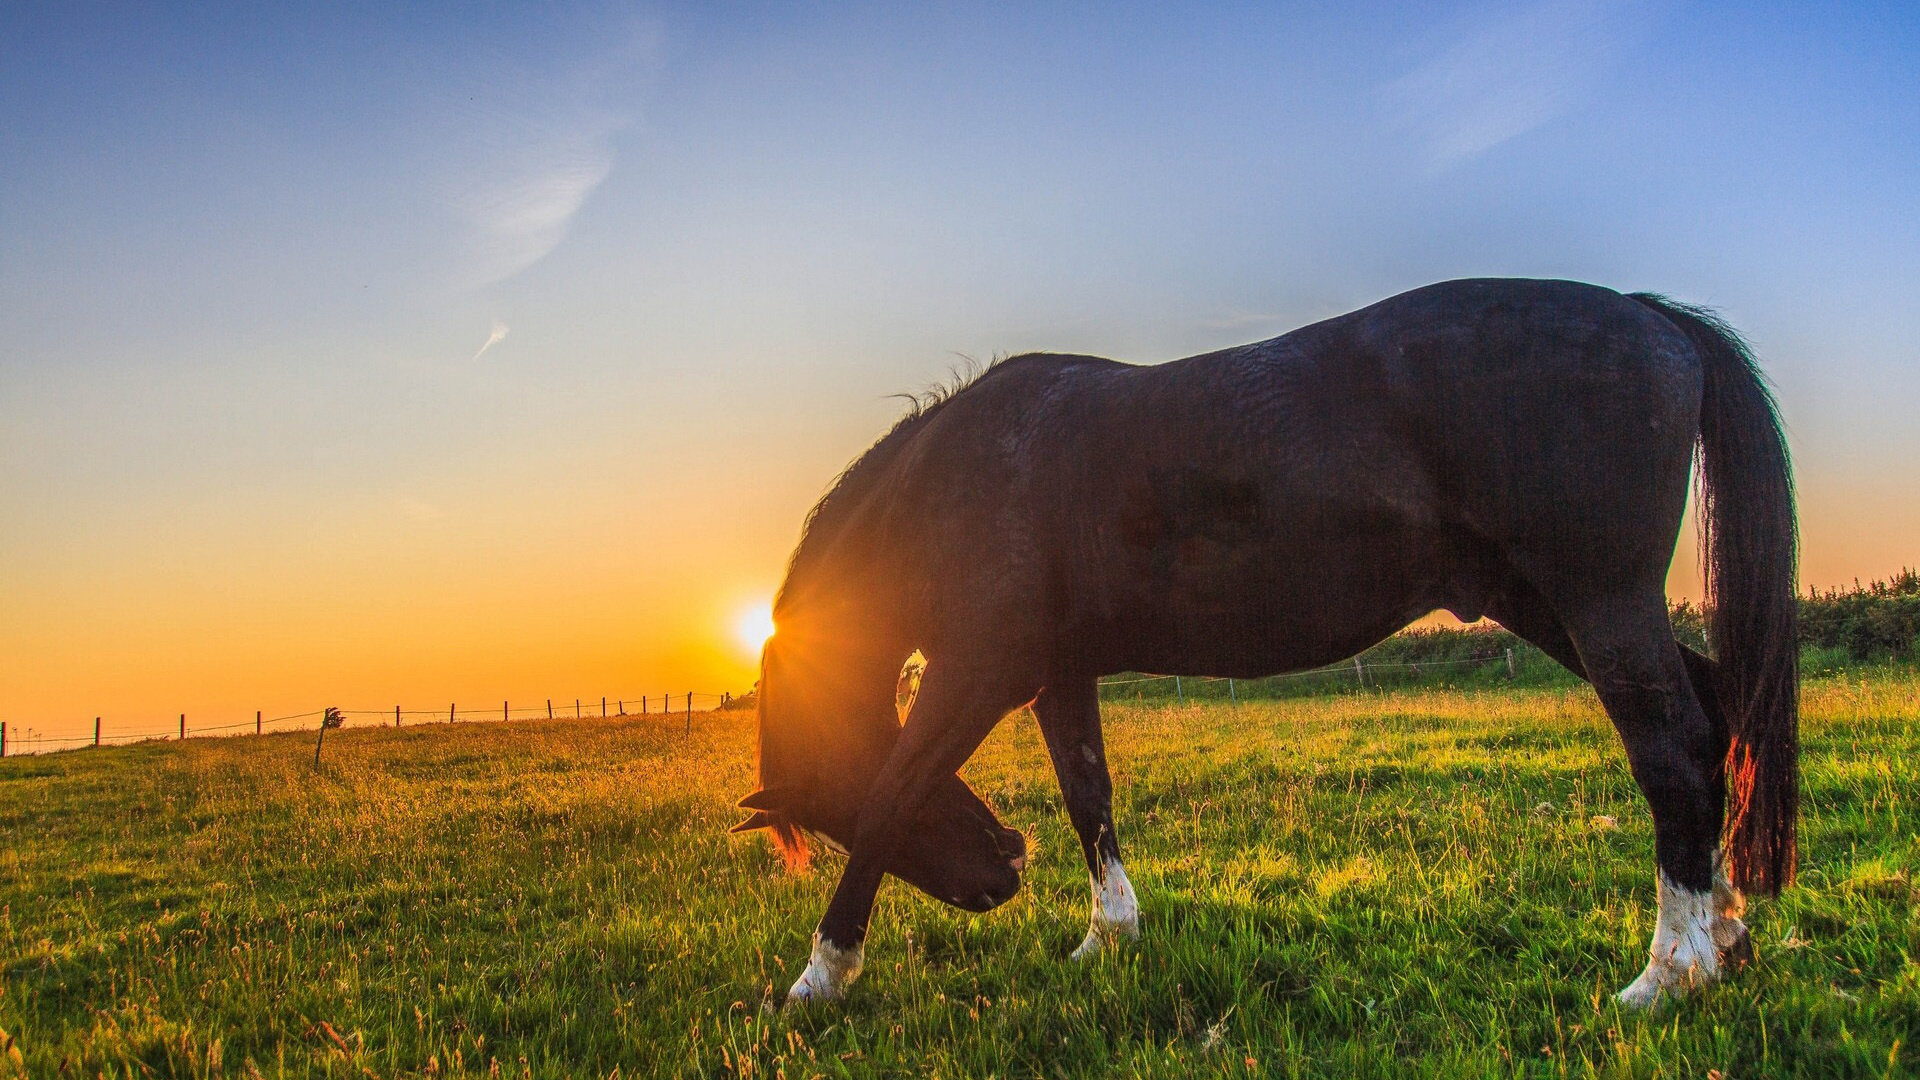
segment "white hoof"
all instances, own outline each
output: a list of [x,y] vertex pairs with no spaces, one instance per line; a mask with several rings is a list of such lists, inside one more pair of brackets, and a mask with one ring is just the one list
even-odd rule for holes
[[1638,978],[1616,995],[1622,1005],[1636,1009],[1651,1009],[1664,998],[1677,998],[1717,981],[1725,971],[1744,965],[1752,956],[1749,932],[1738,916],[1744,907],[1744,899],[1720,875],[1717,852],[1715,882],[1711,892],[1698,892],[1677,886],[1662,872],[1658,878],[1659,912],[1647,966]]
[[1092,882],[1093,905],[1089,931],[1082,943],[1071,955],[1075,961],[1090,959],[1104,949],[1139,938],[1139,914],[1137,900],[1124,867],[1116,858],[1105,863],[1102,879]]
[[1096,921],[1090,928],[1082,943],[1072,952],[1071,959],[1078,961],[1088,960],[1102,951],[1139,938],[1138,919],[1121,924],[1102,924]]
[[847,988],[861,973],[863,960],[863,945],[843,949],[826,942],[816,932],[808,966],[789,990],[785,1001],[788,1006],[801,1005],[838,1000],[844,996]]
[[1639,977],[1615,996],[1624,1007],[1637,1010],[1652,1009],[1665,998],[1679,999],[1694,989],[1710,981],[1712,977],[1703,975],[1697,968],[1686,968],[1665,959],[1651,959]]

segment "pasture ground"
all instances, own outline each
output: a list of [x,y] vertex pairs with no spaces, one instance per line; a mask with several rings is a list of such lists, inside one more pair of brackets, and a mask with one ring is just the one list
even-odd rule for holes
[[996,913],[969,917],[889,882],[882,894],[863,978],[844,1007],[773,1015],[761,1011],[794,978],[837,867],[785,875],[763,840],[725,837],[751,776],[751,716],[704,717],[691,740],[656,719],[440,726],[332,733],[316,772],[310,733],[88,750],[0,764],[0,1076],[945,1076],[1764,1076],[1889,1077],[1919,1070],[1920,677],[1894,669],[1810,680],[1806,688],[1804,862],[1799,887],[1749,909],[1759,962],[1720,989],[1650,1015],[1622,1014],[1609,996],[1639,970],[1655,916],[1650,827],[1613,733],[1585,689],[1389,690],[1250,704],[1108,706],[1119,830],[1145,914],[1140,944],[1082,965],[1065,958],[1084,930],[1088,886],[1031,718],[1010,717],[968,771],[1009,822],[1031,830],[1038,850],[1023,893]]

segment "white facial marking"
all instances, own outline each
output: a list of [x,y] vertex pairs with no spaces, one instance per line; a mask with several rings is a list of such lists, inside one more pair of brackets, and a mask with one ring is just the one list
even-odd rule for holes
[[1709,892],[1698,892],[1676,885],[1662,871],[1658,877],[1659,913],[1646,968],[1636,980],[1617,995],[1620,1002],[1632,1008],[1652,1008],[1664,995],[1678,996],[1717,980],[1723,972],[1723,954],[1729,961],[1742,962],[1747,945],[1747,929],[1738,917],[1745,902],[1724,876],[1718,851],[1714,852],[1714,884]]
[[1104,864],[1101,878],[1092,881],[1093,901],[1089,932],[1083,942],[1071,955],[1076,960],[1089,958],[1108,945],[1138,937],[1138,906],[1136,897],[1124,867],[1117,858],[1109,858]]
[[844,996],[846,989],[861,973],[863,962],[863,945],[842,949],[824,940],[816,932],[808,966],[789,991],[785,1002],[790,1005],[836,1000]]

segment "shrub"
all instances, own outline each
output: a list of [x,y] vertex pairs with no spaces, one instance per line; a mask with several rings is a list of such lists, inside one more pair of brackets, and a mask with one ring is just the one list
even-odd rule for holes
[[1844,649],[1851,660],[1858,662],[1880,658],[1911,657],[1920,634],[1920,572],[1908,568],[1886,581],[1875,580],[1863,587],[1857,580],[1849,590],[1829,589],[1824,593],[1811,589],[1800,601],[1800,644],[1805,648]]

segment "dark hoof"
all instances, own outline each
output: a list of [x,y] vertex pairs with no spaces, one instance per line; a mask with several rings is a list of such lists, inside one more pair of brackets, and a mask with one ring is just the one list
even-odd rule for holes
[[1753,962],[1754,952],[1749,931],[1745,926],[1741,926],[1736,937],[1732,943],[1721,948],[1720,955],[1722,966],[1728,970],[1739,970]]

